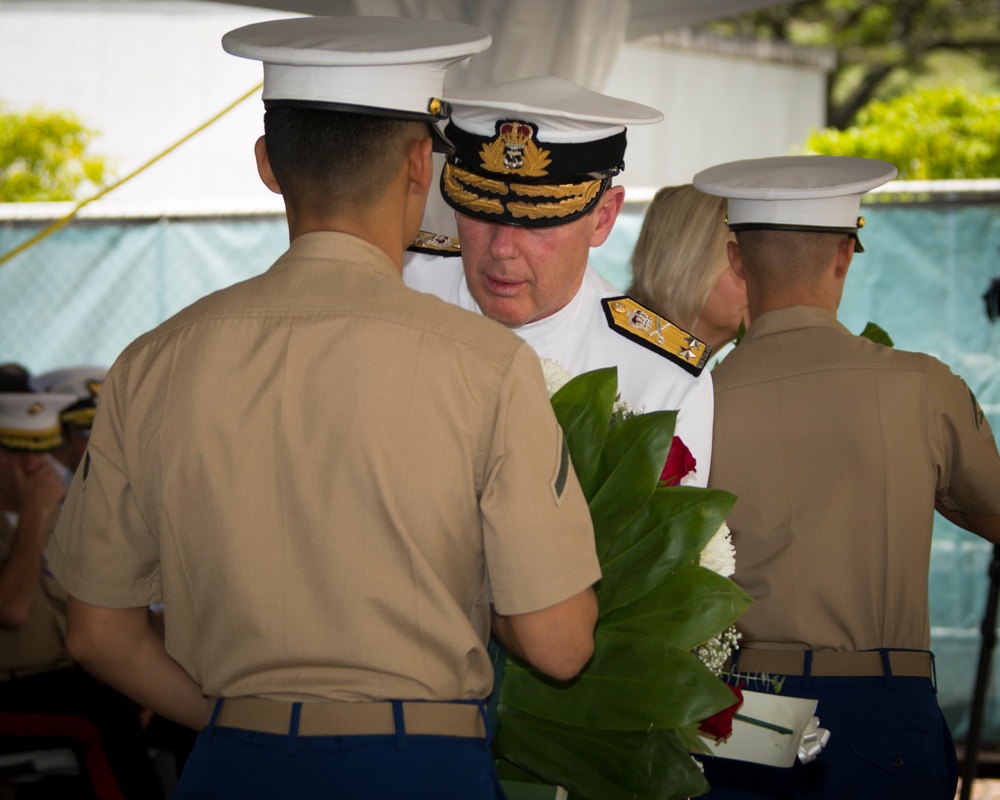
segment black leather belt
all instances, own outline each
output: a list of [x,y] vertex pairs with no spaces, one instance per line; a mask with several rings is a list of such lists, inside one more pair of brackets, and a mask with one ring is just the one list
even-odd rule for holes
[[814,651],[751,649],[739,649],[730,671],[734,673],[759,673],[796,676],[806,675],[807,652],[812,655],[808,674],[815,677],[857,677],[886,675],[883,654],[888,658],[890,674],[901,677],[933,678],[933,655],[927,651],[896,650],[876,651]]

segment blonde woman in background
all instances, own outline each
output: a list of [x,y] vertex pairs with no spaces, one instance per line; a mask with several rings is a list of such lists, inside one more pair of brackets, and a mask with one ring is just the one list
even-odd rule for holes
[[689,184],[662,188],[656,194],[647,211],[631,259],[632,281],[628,294],[717,350],[735,339],[741,322],[748,326],[746,285],[730,266],[726,244],[734,238],[726,226],[726,199],[702,193]]

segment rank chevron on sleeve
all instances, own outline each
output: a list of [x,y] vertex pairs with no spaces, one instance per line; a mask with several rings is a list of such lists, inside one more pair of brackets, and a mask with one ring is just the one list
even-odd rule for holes
[[672,323],[652,310],[646,308],[630,297],[622,296],[603,298],[602,306],[610,328],[619,334],[674,362],[696,377],[703,371],[711,352],[711,347]]

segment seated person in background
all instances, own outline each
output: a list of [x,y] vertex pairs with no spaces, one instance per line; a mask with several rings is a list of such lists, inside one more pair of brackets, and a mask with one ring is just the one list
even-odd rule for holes
[[46,392],[73,395],[74,401],[60,411],[59,417],[62,428],[63,444],[51,453],[69,470],[71,479],[82,459],[88,443],[102,384],[108,367],[96,366],[80,366],[45,373],[34,378],[33,383],[40,390]]
[[632,283],[627,292],[638,301],[654,309],[712,347],[714,352],[735,339],[741,323],[749,325],[746,282],[736,274],[729,262],[726,245],[733,237],[726,225],[726,198],[701,193],[690,184],[659,189],[647,210],[632,256]]
[[73,395],[21,392],[0,394],[0,752],[8,753],[68,746],[74,749],[97,797],[152,799],[162,796],[158,779],[142,742],[137,708],[131,701],[87,675],[71,662],[64,643],[66,594],[45,567],[43,554],[65,493],[65,483],[51,452],[62,443],[58,411],[74,401]]

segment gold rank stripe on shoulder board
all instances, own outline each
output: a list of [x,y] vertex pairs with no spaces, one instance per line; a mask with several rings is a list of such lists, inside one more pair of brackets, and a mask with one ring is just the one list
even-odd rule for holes
[[661,355],[696,376],[702,372],[711,352],[711,347],[628,296],[603,298],[602,304],[609,326],[616,332]]
[[408,251],[447,257],[461,256],[460,246],[458,238],[427,231],[420,231],[417,236],[407,248]]

